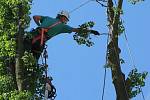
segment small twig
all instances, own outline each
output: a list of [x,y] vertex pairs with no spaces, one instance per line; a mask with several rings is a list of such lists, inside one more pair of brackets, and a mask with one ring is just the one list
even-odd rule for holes
[[97,4],[98,3],[103,7],[108,7],[99,1],[106,2],[105,0],[104,0],[96,0]]
[[107,0],[95,0],[98,1],[107,2]]

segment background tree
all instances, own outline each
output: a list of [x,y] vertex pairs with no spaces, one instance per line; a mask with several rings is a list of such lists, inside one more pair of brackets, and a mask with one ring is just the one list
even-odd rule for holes
[[[142,73],[138,73],[137,70],[138,69],[133,69],[130,73],[127,79],[125,78],[125,74],[122,72],[121,67],[121,63],[124,63],[124,60],[120,58],[121,49],[119,47],[118,43],[119,37],[125,30],[124,26],[123,25],[123,21],[121,17],[122,13],[123,15],[123,10],[122,8],[123,4],[123,0],[118,0],[116,6],[113,1],[114,0],[108,0],[107,3],[107,12],[108,20],[109,24],[108,24],[110,39],[108,46],[108,50],[107,54],[108,58],[108,65],[110,66],[112,74],[112,78],[116,93],[116,100],[128,100],[133,97],[134,97],[141,92],[141,87],[145,85],[144,79],[146,78],[147,72]],[[138,0],[131,0],[129,1],[133,4],[135,4],[140,1]]]
[[[34,58],[30,52],[25,51],[23,40],[24,40],[24,34],[28,33],[24,30],[29,27],[30,19],[29,14],[30,16],[30,11],[32,0],[1,0],[0,3],[0,99],[19,100],[28,100],[32,98],[42,98],[44,93],[43,88],[45,83],[44,82],[44,78],[43,74],[44,68],[43,66],[40,67],[36,66],[36,62]],[[39,95],[37,97],[36,93],[37,94]]]
[[[32,0],[23,0],[25,1],[17,0],[1,0],[0,3],[0,99],[8,99],[12,100],[14,99],[21,100],[19,99],[28,100],[32,98],[40,98],[40,100],[43,96],[44,81],[45,75],[44,77],[43,72],[46,69],[42,66],[34,66],[36,65],[36,61],[35,60],[30,52],[26,52],[24,48],[23,49],[23,44],[24,34],[27,33],[25,30],[29,26],[30,18],[29,16],[30,12],[29,12]],[[116,91],[117,95],[117,100],[124,100],[122,99],[127,100],[135,96],[141,91],[139,87],[140,86],[144,86],[144,80],[147,74],[145,73],[137,73],[137,70],[132,70],[127,79],[125,79],[124,75],[121,70],[120,61],[121,60],[119,54],[121,50],[119,48],[118,44],[118,40],[119,34],[123,32],[124,28],[123,29],[122,24],[120,16],[122,13],[122,6],[123,0],[118,0],[118,2],[117,6],[114,6],[114,2],[112,0],[108,0],[107,3],[107,11],[109,26],[108,24],[109,30],[110,35],[111,33],[111,39],[108,46],[108,51],[109,49],[108,56],[108,64],[110,67],[112,71],[112,76]],[[130,0],[131,3],[135,4],[135,3],[140,0]],[[138,89],[136,91],[132,91],[134,87]]]

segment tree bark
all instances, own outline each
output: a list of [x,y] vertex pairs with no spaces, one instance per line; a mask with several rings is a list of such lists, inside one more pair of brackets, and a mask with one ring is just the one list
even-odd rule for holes
[[23,42],[23,38],[24,28],[23,30],[21,19],[23,15],[22,8],[23,10],[21,3],[19,6],[18,18],[19,16],[18,23],[18,30],[16,44],[17,45],[16,52],[16,63],[15,67],[16,79],[19,92],[20,91],[25,90],[25,73],[24,75],[25,69],[23,64],[23,60],[21,59],[24,54]]
[[108,4],[107,13],[109,25],[108,24],[109,28],[109,33],[111,38],[108,46],[108,62],[111,66],[112,78],[116,93],[116,100],[129,100],[128,94],[126,89],[125,82],[125,75],[122,73],[120,63],[120,58],[119,54],[121,51],[118,45],[118,34],[119,26],[120,16],[120,12],[122,8],[122,6],[123,0],[118,0],[117,12],[114,12],[113,6],[114,8],[113,2],[112,0],[108,0]]

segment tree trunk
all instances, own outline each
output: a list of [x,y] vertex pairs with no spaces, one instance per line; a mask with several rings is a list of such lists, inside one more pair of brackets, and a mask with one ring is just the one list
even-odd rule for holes
[[23,15],[22,12],[22,8],[23,10],[22,5],[19,5],[19,9],[18,16],[19,17],[18,22],[18,28],[17,39],[16,43],[17,47],[16,50],[17,48],[16,53],[16,63],[15,67],[16,79],[19,92],[20,91],[25,90],[25,73],[24,75],[25,69],[23,64],[23,60],[21,59],[24,54],[23,41],[23,37],[24,29],[22,27],[21,19]]
[[120,63],[120,59],[119,54],[121,51],[118,45],[118,34],[120,17],[120,11],[122,8],[122,6],[123,0],[118,0],[117,12],[114,12],[113,6],[114,8],[113,2],[112,0],[108,0],[108,6],[107,13],[109,25],[109,29],[110,39],[111,37],[108,47],[108,62],[111,66],[112,76],[113,83],[116,91],[116,100],[129,100],[128,95],[125,84],[125,77],[121,70]]

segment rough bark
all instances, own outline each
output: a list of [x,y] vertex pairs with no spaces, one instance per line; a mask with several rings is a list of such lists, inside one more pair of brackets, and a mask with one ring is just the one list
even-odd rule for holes
[[23,65],[23,60],[21,59],[24,54],[23,41],[23,36],[24,30],[22,26],[21,19],[23,15],[22,10],[23,9],[21,4],[20,6],[19,4],[19,9],[18,16],[19,16],[18,23],[18,30],[16,44],[17,45],[16,52],[16,63],[15,67],[16,79],[19,92],[20,91],[25,90],[25,73],[24,75],[25,69]]
[[108,0],[108,6],[107,13],[109,25],[109,33],[111,38],[108,46],[108,63],[111,64],[111,69],[113,82],[116,92],[116,100],[129,100],[125,84],[125,77],[121,70],[120,62],[120,58],[119,54],[121,51],[118,45],[118,31],[119,27],[118,26],[120,18],[120,11],[122,8],[122,6],[123,0],[118,0],[118,4],[117,9],[119,10],[116,12],[118,13],[114,12],[113,7],[114,7],[113,2],[112,0]]

